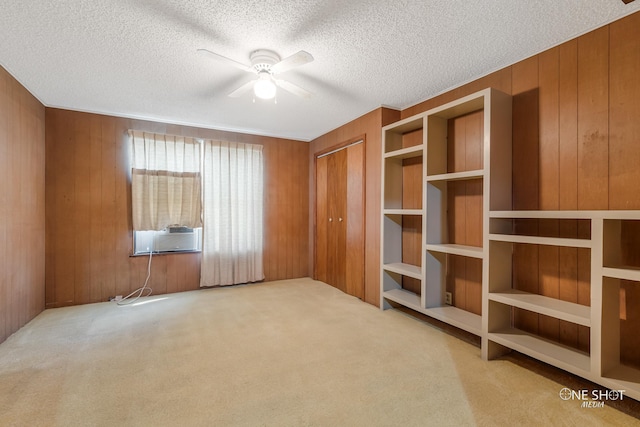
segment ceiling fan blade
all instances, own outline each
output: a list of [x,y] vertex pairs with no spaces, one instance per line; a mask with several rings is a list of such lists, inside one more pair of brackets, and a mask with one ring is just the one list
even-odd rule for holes
[[207,56],[215,60],[226,63],[240,69],[249,72],[254,73],[256,72],[254,68],[248,65],[246,65],[226,57],[213,52],[206,49],[197,49],[197,52],[202,55]]
[[303,50],[302,50],[288,57],[283,59],[271,67],[271,71],[275,74],[284,72],[296,67],[300,66],[313,61],[314,60],[313,56],[309,53]]
[[257,80],[252,80],[244,84],[232,92],[228,94],[228,97],[235,98],[242,96],[242,95],[248,91],[253,88],[254,85]]
[[278,80],[274,79],[276,85],[289,92],[300,97],[304,98],[308,98],[312,97],[312,93],[292,83],[282,80]]

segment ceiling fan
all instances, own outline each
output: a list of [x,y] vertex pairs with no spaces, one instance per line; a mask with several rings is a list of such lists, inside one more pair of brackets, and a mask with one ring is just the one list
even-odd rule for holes
[[274,76],[313,61],[313,56],[307,52],[302,50],[292,55],[281,60],[278,54],[270,50],[263,49],[257,50],[251,53],[250,58],[251,65],[247,65],[205,49],[198,49],[199,53],[228,64],[245,71],[252,73],[257,74],[258,78],[244,84],[227,95],[233,98],[239,97],[248,91],[253,88],[255,96],[264,99],[271,99],[275,97],[277,86],[295,95],[305,98],[309,98],[313,95],[306,90],[294,84],[287,81],[275,78]]

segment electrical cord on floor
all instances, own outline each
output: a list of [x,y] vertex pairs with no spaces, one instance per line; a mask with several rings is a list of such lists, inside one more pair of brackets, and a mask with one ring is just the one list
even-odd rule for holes
[[[151,295],[152,289],[148,286],[148,282],[150,278],[151,270],[151,264],[153,252],[155,245],[155,235],[154,235],[151,249],[149,252],[149,258],[147,272],[147,276],[143,286],[132,292],[128,295],[124,297],[119,301],[117,303],[118,306],[122,306],[131,304],[138,300],[140,297],[144,296],[146,297]],[[149,291],[146,295],[142,295],[145,291]]]

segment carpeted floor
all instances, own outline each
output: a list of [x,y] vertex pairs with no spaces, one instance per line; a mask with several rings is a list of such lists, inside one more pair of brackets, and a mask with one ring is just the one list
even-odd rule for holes
[[488,426],[535,425],[617,426],[639,424],[638,420],[612,407],[581,409],[580,402],[560,400],[559,391],[566,386],[508,360],[481,361],[479,349],[399,310],[382,311],[310,278],[196,291],[147,298],[134,305],[123,307],[108,303],[47,310],[0,345],[0,425],[5,426],[130,426]]

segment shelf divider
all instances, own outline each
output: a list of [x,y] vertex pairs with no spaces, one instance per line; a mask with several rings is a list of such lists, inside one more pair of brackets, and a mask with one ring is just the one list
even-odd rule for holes
[[482,247],[454,244],[426,244],[424,248],[428,251],[431,251],[475,258],[484,259],[485,252]]
[[484,170],[472,170],[470,171],[466,171],[450,173],[440,174],[427,176],[426,180],[427,182],[440,181],[449,181],[466,180],[482,178],[484,177]]
[[453,306],[443,305],[444,306],[426,308],[423,312],[429,316],[466,331],[478,336],[482,336],[482,320],[481,316]]
[[389,152],[384,154],[384,158],[389,158],[402,159],[422,156],[423,151],[425,146],[421,144]]
[[581,325],[591,327],[590,307],[540,295],[512,289],[507,291],[493,293],[489,293],[489,299],[493,301],[545,315]]
[[420,301],[420,296],[412,292],[402,289],[395,289],[383,292],[383,297],[390,300],[409,308],[414,309],[412,310],[422,311]]
[[489,234],[489,240],[515,243],[519,243],[541,245],[582,248],[591,248],[592,246],[591,240],[585,239],[565,238],[545,237],[521,235],[499,234],[491,233],[493,234]]
[[421,280],[422,278],[422,269],[418,266],[410,264],[403,263],[397,262],[399,263],[389,263],[383,265],[383,269],[392,272],[400,274],[406,276]]
[[603,276],[607,277],[640,282],[640,268],[632,267],[619,267],[615,268],[611,267],[603,267],[602,272]]
[[538,336],[513,328],[505,328],[494,332],[490,332],[488,338],[492,341],[547,363],[578,375],[584,377],[590,378],[590,357],[586,354],[579,351],[551,341],[546,340]]
[[383,212],[384,215],[415,215],[419,216],[423,215],[423,210],[421,209],[404,209],[401,208],[397,209],[384,209]]

